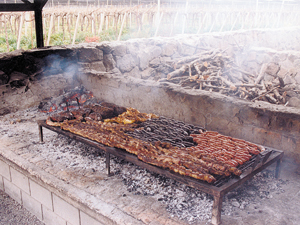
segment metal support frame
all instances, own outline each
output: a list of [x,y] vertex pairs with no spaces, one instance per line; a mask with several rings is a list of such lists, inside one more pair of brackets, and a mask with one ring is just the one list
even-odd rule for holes
[[108,152],[106,152],[106,167],[107,175],[110,176],[111,175],[110,170],[110,153]]
[[0,12],[25,11],[34,11],[35,15],[35,20],[36,40],[37,48],[44,47],[43,32],[42,14],[42,10],[48,0],[36,0],[32,3],[27,0],[21,0],[25,3],[0,3]]

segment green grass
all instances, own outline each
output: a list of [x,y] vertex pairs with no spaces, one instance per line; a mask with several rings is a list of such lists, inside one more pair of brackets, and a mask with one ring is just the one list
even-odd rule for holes
[[[87,31],[83,31],[79,30],[76,36],[75,44],[87,42],[92,39],[99,41],[97,42],[106,41],[112,41],[117,39],[119,30],[118,30],[117,34],[114,28],[111,28],[107,30],[103,30],[100,34],[92,34]],[[73,33],[71,30],[71,35],[65,31],[65,33],[61,32],[52,34],[50,40],[49,46],[66,45],[71,44],[73,39]],[[144,27],[141,31],[131,30],[124,28],[122,33],[121,40],[126,40],[134,38],[150,37],[153,32],[149,27]],[[31,36],[27,36],[23,35],[20,42],[20,48],[25,50],[35,48],[36,46],[36,39],[35,34],[31,39]],[[13,51],[17,50],[17,36],[9,32],[8,37],[9,51]],[[4,53],[8,51],[7,50],[6,38],[5,34],[0,34],[0,53]],[[44,33],[44,42],[46,46],[46,44],[48,31],[46,30]]]

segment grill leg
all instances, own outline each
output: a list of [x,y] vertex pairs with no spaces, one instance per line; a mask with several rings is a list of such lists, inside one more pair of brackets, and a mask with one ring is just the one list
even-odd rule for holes
[[214,196],[214,199],[212,213],[212,223],[213,225],[217,225],[221,224],[221,216],[222,200],[222,196]]
[[281,165],[282,159],[279,159],[277,162],[275,172],[275,178],[279,178],[280,177]]
[[106,167],[107,175],[110,176],[110,153],[106,152]]
[[42,126],[39,125],[39,134],[40,142],[43,142],[43,130]]

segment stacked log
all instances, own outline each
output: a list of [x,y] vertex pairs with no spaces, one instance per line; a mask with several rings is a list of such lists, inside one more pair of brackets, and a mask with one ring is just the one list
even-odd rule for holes
[[[262,64],[259,74],[253,74],[244,70],[239,66],[236,65],[232,55],[231,57],[224,51],[217,49],[209,51],[204,51],[199,54],[174,60],[169,64],[175,69],[163,78],[158,81],[162,83],[173,83],[182,87],[207,91],[212,92],[216,92],[230,96],[236,96],[240,98],[252,101],[260,100],[275,104],[287,104],[286,91],[289,90],[293,90],[293,88],[285,84],[282,78],[278,74],[280,68],[280,64],[271,62]],[[263,79],[267,75],[273,77],[273,79]]]

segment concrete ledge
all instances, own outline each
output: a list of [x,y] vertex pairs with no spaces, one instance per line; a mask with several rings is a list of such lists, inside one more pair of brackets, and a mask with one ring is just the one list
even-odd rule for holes
[[[62,224],[85,225],[83,224],[95,225],[126,224],[142,225],[144,223],[121,211],[113,205],[106,203],[82,190],[68,184],[41,170],[31,163],[26,161],[19,156],[8,150],[1,152],[0,159],[0,188],[10,196],[25,207],[29,211],[46,224],[53,224],[57,225]],[[11,173],[12,181],[8,179]],[[95,206],[92,209],[91,205]]]

